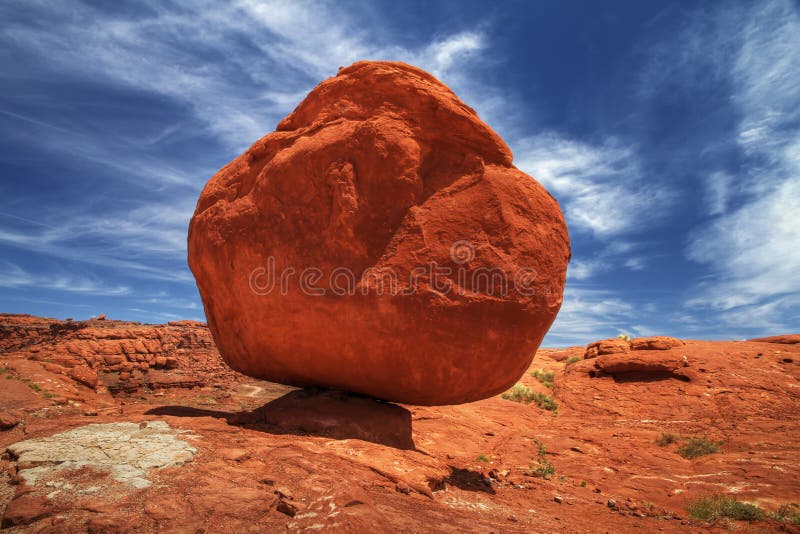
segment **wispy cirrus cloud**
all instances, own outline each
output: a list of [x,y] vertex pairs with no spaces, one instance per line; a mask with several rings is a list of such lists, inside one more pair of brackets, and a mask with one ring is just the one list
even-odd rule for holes
[[[732,101],[740,116],[737,140],[744,162],[735,178],[725,177],[725,202],[718,191],[710,199],[710,213],[717,216],[706,226],[695,230],[691,235],[687,249],[688,258],[711,267],[714,276],[698,284],[695,297],[688,302],[688,306],[715,309],[728,326],[758,326],[776,329],[796,327],[800,312],[800,201],[800,54],[800,15],[795,4],[778,0],[751,5],[739,20],[748,21],[742,26],[731,21],[730,32],[738,38],[734,59],[729,66],[733,87]],[[736,205],[728,209],[727,183],[737,181],[739,191]],[[720,190],[720,175],[711,177],[711,190]]]
[[584,344],[600,338],[614,337],[622,333],[643,335],[653,329],[641,325],[642,313],[634,304],[620,297],[615,290],[599,288],[584,284],[572,283],[567,286],[563,303],[555,324],[545,339],[545,345],[552,346],[577,343]]
[[85,4],[66,6],[30,3],[28,7],[40,20],[40,24],[8,27],[0,34],[5,42],[45,60],[46,68],[162,95],[190,109],[201,125],[236,150],[242,150],[269,130],[303,98],[321,79],[335,74],[337,66],[363,59],[391,59],[414,63],[458,85],[467,81],[458,74],[464,65],[487,46],[485,34],[470,29],[439,37],[414,48],[398,46],[381,38],[381,29],[361,26],[358,18],[327,2],[241,1],[230,4],[204,3],[165,4],[158,2],[145,2],[140,17],[118,17]]
[[35,288],[62,292],[109,296],[122,296],[131,294],[130,287],[120,285],[112,286],[107,285],[96,279],[76,277],[72,275],[58,274],[43,275],[31,273],[12,263],[3,261],[0,265],[0,287],[19,289]]
[[672,193],[665,185],[646,179],[641,169],[641,164],[635,147],[621,145],[613,141],[597,145],[580,142],[554,133],[546,133],[520,140],[515,144],[516,154],[515,161],[516,165],[533,176],[555,194],[561,203],[571,229],[591,233],[595,238],[605,239],[624,234],[639,232],[659,222],[659,216],[668,213],[667,207],[672,198]]

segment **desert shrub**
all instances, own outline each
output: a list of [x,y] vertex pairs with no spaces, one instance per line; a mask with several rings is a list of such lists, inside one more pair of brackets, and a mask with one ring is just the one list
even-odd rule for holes
[[574,355],[567,358],[566,362],[565,360],[565,365],[568,366],[572,364],[582,360],[583,358]]
[[32,390],[37,392],[41,392],[42,390],[41,386],[34,382],[29,379],[22,379],[22,381],[28,385]]
[[771,519],[784,523],[788,523],[796,526],[800,526],[800,507],[795,504],[783,504],[774,512],[769,515]]
[[532,400],[534,402],[541,408],[554,412],[557,412],[558,408],[557,402],[551,397],[545,394],[541,393],[533,393]]
[[476,457],[476,461],[487,463],[489,462],[489,458],[484,454],[481,454]]
[[541,408],[555,412],[557,411],[557,402],[551,397],[542,393],[534,392],[528,387],[522,384],[518,383],[509,390],[501,395],[501,398],[520,403],[529,404],[533,402]]
[[617,337],[617,338],[625,341],[629,341],[631,340],[631,336],[627,334],[619,334]]
[[530,373],[532,377],[536,378],[540,382],[547,387],[552,389],[554,386],[554,372],[541,369],[536,369]]
[[545,445],[537,439],[535,441],[537,445],[537,459],[530,465],[533,475],[541,478],[550,479],[556,472],[555,468],[547,458],[547,450]]
[[675,451],[683,457],[689,459],[693,459],[698,457],[715,453],[719,451],[720,442],[714,442],[704,437],[702,438],[690,438]]
[[763,510],[754,504],[742,502],[728,496],[717,494],[718,495],[702,496],[693,501],[687,502],[687,511],[693,518],[705,521],[711,521],[722,518],[727,518],[735,520],[752,521],[761,519],[765,516]]
[[529,404],[532,400],[532,390],[528,387],[520,383],[513,385],[513,387],[500,396],[504,399],[520,403]]
[[667,446],[676,442],[677,442],[678,438],[676,435],[669,433],[663,433],[654,441],[657,445],[662,447]]
[[580,483],[580,487],[587,487],[587,482],[585,481],[581,481]]

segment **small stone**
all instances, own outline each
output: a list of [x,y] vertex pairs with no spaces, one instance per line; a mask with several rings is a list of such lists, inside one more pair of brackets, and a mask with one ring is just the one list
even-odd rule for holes
[[607,506],[610,508],[616,508],[617,505],[615,500],[613,499],[609,499],[607,502]]
[[555,495],[557,496],[554,496],[554,501],[560,504],[561,503],[563,502],[563,497],[559,495]]
[[396,484],[396,491],[397,491],[404,494],[410,494],[411,492],[411,488],[405,483],[401,481]]
[[285,500],[281,499],[276,506],[276,510],[288,516],[293,517],[297,514],[297,507],[293,504]]
[[43,496],[35,496],[22,494],[11,501],[8,505],[3,516],[1,528],[5,529],[11,527],[28,525],[52,513],[52,506],[49,500]]
[[5,411],[0,412],[0,430],[6,430],[14,427],[19,424],[22,420],[22,414],[15,410],[11,410]]

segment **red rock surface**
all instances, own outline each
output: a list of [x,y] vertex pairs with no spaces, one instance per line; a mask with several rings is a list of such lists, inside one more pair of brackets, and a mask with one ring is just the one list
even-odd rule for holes
[[672,337],[664,336],[652,336],[654,337],[633,338],[630,343],[632,350],[667,350],[685,345],[683,341]]
[[630,341],[616,338],[594,341],[588,345],[584,353],[584,358],[587,359],[595,358],[598,356],[608,354],[626,353],[631,350],[630,345]]
[[792,335],[782,335],[774,336],[763,338],[758,338],[749,340],[755,342],[764,342],[782,344],[800,344],[800,334],[794,334]]
[[[26,486],[18,473],[27,467],[8,454],[0,459],[0,512],[4,526],[35,532],[121,531],[126,532],[193,532],[219,525],[236,532],[331,528],[336,531],[513,532],[602,532],[797,531],[797,527],[769,519],[753,523],[701,522],[688,516],[686,502],[701,496],[722,493],[773,511],[784,503],[797,503],[800,488],[800,345],[768,342],[689,341],[668,350],[640,350],[575,361],[585,348],[539,349],[531,368],[554,372],[552,390],[527,372],[521,382],[535,391],[552,396],[559,408],[554,412],[496,397],[460,406],[422,407],[395,405],[343,393],[293,389],[220,370],[222,364],[201,325],[141,325],[105,320],[102,336],[87,337],[83,344],[130,340],[130,332],[157,333],[156,339],[196,339],[180,353],[174,348],[164,351],[178,360],[178,368],[159,370],[175,377],[191,372],[195,386],[152,390],[142,381],[134,389],[92,390],[65,372],[64,348],[76,334],[55,320],[6,315],[0,318],[0,342],[9,347],[7,335],[15,337],[14,349],[0,352],[0,414],[16,413],[17,424],[0,430],[0,451],[15,443],[99,423],[132,422],[145,429],[155,421],[164,421],[197,450],[192,459],[180,466],[151,471],[149,488],[126,487],[90,467],[60,470],[51,478]],[[705,437],[721,444],[719,452],[690,460],[676,453],[688,437]],[[659,446],[655,440],[665,432],[676,436],[676,443]],[[542,457],[556,470],[549,478],[541,478]],[[81,356],[79,363],[105,375],[104,362],[92,368]],[[100,328],[91,322],[77,331]]]
[[63,322],[56,320],[23,315],[1,314],[0,319],[0,353],[10,371],[26,373],[36,361],[36,372],[66,377],[71,380],[60,380],[49,393],[68,398],[78,398],[82,387],[101,395],[107,392],[132,391],[142,388],[156,389],[205,385],[209,379],[227,381],[233,377],[241,379],[220,359],[209,332],[204,323],[184,321],[162,325],[148,325],[103,319]]
[[[523,373],[561,305],[570,248],[565,224],[557,203],[540,184],[514,167],[508,146],[441,82],[419,69],[400,63],[358,62],[323,82],[272,132],[218,172],[203,190],[189,228],[189,261],[203,299],[211,331],[223,357],[235,369],[251,376],[298,386],[329,386],[391,400],[426,405],[455,404],[493,396],[509,387]],[[270,284],[267,276],[252,277],[260,267],[279,274],[294,269],[286,290],[254,291],[251,281],[263,288]],[[355,294],[337,295],[331,276],[338,268],[354,274]],[[299,276],[307,268],[320,269],[321,278],[309,281],[326,295],[312,296],[298,285]],[[488,268],[502,272],[509,290],[501,295],[499,281],[493,292],[488,286]],[[372,272],[394,274],[397,288],[384,287],[382,295]],[[432,275],[413,272],[433,265],[452,271],[437,283]]]

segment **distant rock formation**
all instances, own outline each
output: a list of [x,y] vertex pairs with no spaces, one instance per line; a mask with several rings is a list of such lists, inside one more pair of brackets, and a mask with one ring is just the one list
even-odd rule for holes
[[620,338],[615,338],[600,340],[588,344],[584,356],[585,359],[595,358],[602,355],[627,353],[633,350],[667,350],[685,345],[683,341],[676,338],[665,336],[652,336],[648,337],[636,338],[631,340]]
[[27,360],[39,362],[47,371],[66,375],[76,382],[91,389],[105,388],[112,392],[131,391],[144,387],[155,389],[178,387],[193,387],[203,385],[208,376],[218,375],[229,378],[236,374],[228,368],[220,358],[205,324],[192,321],[180,321],[162,325],[151,325],[103,319],[94,319],[87,321],[62,321],[24,315],[0,314],[0,357],[12,360]]
[[425,71],[402,63],[358,62],[318,85],[276,129],[218,172],[203,190],[189,228],[189,263],[197,281],[211,330],[223,357],[234,369],[254,377],[297,386],[324,386],[362,393],[387,400],[427,405],[464,403],[502,393],[522,375],[560,308],[570,250],[566,226],[556,200],[536,181],[513,166],[511,151],[501,138],[447,87]]

